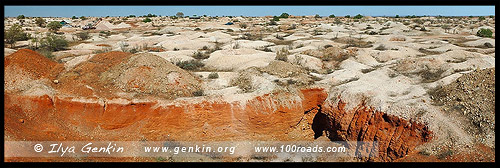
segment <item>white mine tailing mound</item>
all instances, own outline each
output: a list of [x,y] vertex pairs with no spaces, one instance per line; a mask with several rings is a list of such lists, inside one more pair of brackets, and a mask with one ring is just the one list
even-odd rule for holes
[[302,66],[307,68],[312,69],[318,70],[322,69],[323,65],[322,61],[318,58],[307,55],[301,54],[295,54],[293,55],[289,55],[288,58],[288,62],[297,63]]
[[252,49],[247,49],[243,48],[239,49],[220,50],[216,51],[210,55],[210,58],[204,60],[205,66],[214,68],[218,70],[241,70],[246,69],[250,67],[264,67],[268,65],[271,61],[275,59],[275,53],[266,52]]
[[[431,100],[428,96],[423,86],[416,84],[409,78],[402,75],[392,78],[387,75],[391,70],[388,68],[384,67],[365,74],[358,74],[359,79],[351,82],[334,87],[331,87],[324,105],[336,107],[338,101],[346,102],[345,111],[352,111],[363,102],[366,102],[366,106],[375,108],[376,110],[408,120],[412,119],[422,123],[428,124],[431,130],[435,132],[436,138],[431,145],[438,145],[446,140],[448,133],[452,133],[453,138],[457,140],[456,145],[462,145],[471,144],[471,137],[465,136],[467,135],[462,129],[457,129],[458,123],[444,116],[442,112],[436,107],[431,104]],[[420,117],[415,117],[423,112]],[[352,73],[347,70],[346,73]]]
[[176,36],[166,37],[162,37],[162,41],[155,45],[156,46],[160,46],[168,50],[172,50],[175,48],[182,50],[195,50],[203,48],[205,46],[210,47],[208,48],[213,48],[215,44],[210,42],[210,39],[204,38],[191,39],[188,37],[180,35],[174,35]]
[[258,49],[273,45],[275,44],[270,42],[264,41],[259,41],[241,40],[237,40],[233,42],[226,45],[221,48],[225,50],[230,49],[232,49],[237,46],[239,46],[239,48],[243,48]]
[[8,48],[4,48],[4,57],[5,57],[17,51],[18,50]]
[[464,44],[467,46],[473,47],[480,46],[484,46],[485,43],[490,43],[494,48],[495,46],[495,39],[487,38],[483,38],[473,41],[465,42]]
[[192,56],[193,54],[197,52],[197,50],[181,50],[177,51],[173,51],[155,52],[148,52],[150,53],[158,56],[174,64],[180,61],[189,61],[194,59]]
[[95,26],[96,28],[96,30],[110,30],[114,29],[129,28],[132,26],[126,23],[123,23],[123,22],[117,25],[114,25],[110,23],[107,21],[101,21]]
[[75,45],[77,46],[72,46],[71,49],[74,50],[99,50],[103,48],[104,47],[94,45],[92,44],[80,43],[82,44]]

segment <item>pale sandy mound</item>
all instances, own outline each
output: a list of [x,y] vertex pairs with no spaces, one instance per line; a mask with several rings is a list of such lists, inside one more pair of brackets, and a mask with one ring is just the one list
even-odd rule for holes
[[127,38],[127,37],[121,34],[115,34],[117,35],[112,35],[108,36],[108,38],[107,39],[111,41],[118,40],[123,40]]
[[94,45],[95,44],[92,44],[82,43],[71,47],[70,48],[74,50],[98,50],[103,49],[103,47]]
[[309,55],[314,57],[319,58],[325,61],[337,61],[339,62],[348,58],[355,55],[356,53],[356,49],[344,49],[337,47],[327,47],[329,48],[311,49],[301,52],[301,54]]
[[331,39],[345,37],[349,37],[349,33],[345,33],[348,31],[335,31],[333,32],[329,32],[325,34],[321,35],[314,36],[314,37],[326,39]]
[[194,50],[180,50],[178,51],[173,51],[155,52],[149,52],[152,54],[159,56],[164,59],[174,64],[180,61],[189,61],[195,59],[191,56],[198,51]]
[[[331,87],[326,101],[325,106],[331,106],[335,107],[341,101],[346,103],[345,110],[355,110],[361,104],[382,112],[400,117],[404,119],[409,119],[423,123],[429,126],[430,130],[433,130],[435,136],[432,142],[429,146],[440,146],[451,138],[454,139],[454,145],[471,145],[471,136],[466,134],[462,129],[458,129],[460,123],[452,119],[446,117],[444,113],[438,108],[433,105],[431,100],[427,94],[427,90],[420,85],[416,84],[414,80],[403,75],[393,76],[393,71],[385,67],[383,67],[364,74],[358,74],[356,78],[343,82],[338,83],[339,86]],[[349,74],[353,72],[345,72]]]
[[210,39],[211,43],[212,42],[227,43],[233,41],[232,37],[229,34],[221,32],[222,31],[215,31],[206,34],[202,36],[209,39]]
[[[308,45],[303,47],[293,49],[288,51],[293,54],[295,53],[299,53],[309,50],[316,50],[319,48],[314,46]],[[282,48],[278,48],[276,46],[275,50],[273,50],[275,53],[276,49],[280,49]],[[271,48],[270,46],[269,48]]]
[[105,38],[100,36],[97,34],[93,35],[90,39],[85,40],[85,42],[98,42],[106,40],[105,39]]
[[186,38],[191,39],[204,38],[204,34],[205,36],[206,34],[205,32],[201,32],[197,31],[187,30],[188,31],[183,31],[178,33],[178,35],[188,37]]
[[274,40],[278,40],[280,39],[276,38],[276,36],[283,37],[287,35],[286,33],[278,32],[274,33],[273,33],[261,39],[263,40],[270,41]]
[[485,46],[485,43],[489,43],[490,44],[494,47],[495,47],[495,39],[489,38],[483,38],[473,41],[471,41],[463,43],[464,45],[472,47],[481,47]]
[[450,51],[442,54],[425,56],[424,57],[410,58],[399,60],[397,62],[393,67],[393,69],[405,75],[418,79],[420,78],[422,83],[428,83],[433,82],[447,76],[460,72],[472,70],[478,68],[489,68],[495,66],[495,61],[494,57],[489,56],[478,53],[465,51],[461,50],[457,50],[453,51]]
[[18,50],[8,48],[4,48],[4,57],[9,55],[17,51]]
[[110,30],[115,28],[115,26],[107,21],[101,21],[95,26],[96,28],[96,30],[103,31]]
[[446,52],[456,50],[460,50],[464,48],[460,47],[459,47],[455,45],[451,44],[446,44],[436,48],[428,49],[426,50],[433,52],[445,53]]
[[158,31],[158,32],[163,34],[172,33],[177,33],[184,30],[185,28],[173,26],[169,26],[165,27]]
[[123,22],[117,25],[115,25],[115,28],[119,29],[122,28],[131,28],[132,26],[126,23]]
[[271,52],[274,52],[279,51],[283,49],[286,49],[290,51],[289,48],[290,50],[290,46],[286,45],[276,45],[267,47],[265,47],[271,50]]
[[177,35],[175,36],[167,37],[161,39],[164,40],[155,45],[160,46],[168,50],[172,50],[176,49],[183,50],[194,50],[201,49],[205,46],[212,48],[216,45],[208,40],[210,39],[190,39],[189,37]]
[[347,31],[344,27],[344,25],[333,25],[333,26],[330,24],[321,24],[315,29],[323,31],[331,31],[336,32]]
[[363,49],[359,49],[356,56],[355,57],[356,60],[361,63],[367,65],[371,66],[375,66],[383,63],[379,63],[371,54],[373,50],[369,48],[361,48]]
[[292,40],[292,41],[300,39],[308,38],[312,37],[312,35],[308,33],[302,32],[299,32],[295,33],[289,36],[283,38],[286,40]]
[[166,40],[169,38],[165,35],[160,36],[154,35],[156,36],[150,36],[144,37],[140,35],[133,35],[133,36],[126,39],[113,44],[113,48],[118,51],[121,51],[121,48],[124,47],[128,49],[137,48],[142,49],[140,48],[150,47],[155,45],[160,42],[164,40]]
[[317,70],[322,69],[323,65],[322,61],[318,58],[306,55],[300,54],[296,54],[292,55],[289,55],[288,58],[288,62],[293,63],[291,64],[299,65],[306,68],[311,69]]
[[374,58],[379,62],[383,63],[391,61],[405,58],[409,57],[413,57],[421,54],[423,54],[413,49],[404,47],[398,47],[398,50],[392,50],[390,49],[382,51],[374,50],[370,51],[370,55]]
[[205,95],[231,95],[236,94],[239,90],[237,86],[231,86],[231,79],[236,78],[238,77],[239,73],[237,72],[215,72],[216,73],[218,74],[218,78],[214,79],[210,79],[209,76],[210,74],[215,73],[213,72],[195,72],[196,75],[201,75],[204,81],[202,85],[203,91]]
[[340,47],[341,45],[330,40],[296,40],[298,41],[294,41],[293,44],[294,47],[301,46],[312,46],[316,48],[316,50],[321,49],[323,49],[325,46],[330,45],[336,47]]
[[65,61],[64,67],[65,65],[66,70],[68,70],[74,67],[79,64],[88,60],[94,56],[94,54],[90,54],[88,55],[84,55],[72,58],[72,59],[66,62]]
[[62,59],[70,57],[85,55],[87,55],[91,54],[96,50],[89,50],[85,49],[87,50],[69,50],[53,52],[52,54],[58,59]]
[[155,95],[167,98],[186,97],[193,96],[193,93],[200,89],[200,83],[198,79],[186,71],[174,65],[161,57],[148,53],[140,53],[142,54],[133,55],[125,61],[113,67],[100,75],[101,80],[106,82],[111,83],[125,92],[137,94]]
[[[354,70],[347,69],[342,73],[338,72],[337,76],[341,76],[345,74],[345,81],[338,83],[339,85],[335,87],[332,87],[329,96],[330,100],[338,101],[341,98],[343,102],[347,102],[347,109],[355,107],[365,99],[367,104],[387,113],[400,116],[407,119],[416,114],[417,110],[423,107],[415,106],[406,106],[411,102],[422,101],[414,97],[422,97],[426,92],[422,87],[413,84],[412,80],[404,76],[390,77],[392,70],[385,68],[381,68],[364,74]],[[348,79],[349,76],[354,77],[353,79]],[[419,105],[423,105],[423,103],[418,103]]]
[[258,49],[273,45],[275,44],[273,43],[272,43],[264,41],[259,41],[241,40],[237,40],[235,41],[230,43],[222,47],[222,49],[234,49],[243,48]]
[[276,54],[274,53],[261,51],[252,49],[248,49],[242,48],[243,49],[225,50],[219,50],[212,53],[209,58],[204,61],[206,67],[215,69],[220,70],[237,70],[246,69],[250,67],[264,67],[268,65],[274,59]]

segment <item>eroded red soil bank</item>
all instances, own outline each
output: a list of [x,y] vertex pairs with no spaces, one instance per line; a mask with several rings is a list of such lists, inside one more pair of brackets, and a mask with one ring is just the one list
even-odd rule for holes
[[[332,105],[325,103],[323,109],[316,116],[315,120],[317,125],[313,125],[313,129],[317,137],[326,132],[326,136],[333,141],[362,141],[366,142],[377,141],[377,144],[365,143],[353,144],[357,149],[359,156],[378,156],[363,159],[374,161],[392,161],[396,159],[401,158],[412,152],[415,147],[431,140],[431,132],[426,125],[413,121],[409,121],[378,111],[362,102],[356,107],[351,110],[346,109],[346,103],[340,99],[337,103]],[[373,147],[378,145],[378,149]]]
[[[430,132],[424,125],[409,121],[377,111],[362,104],[352,112],[344,110],[345,103],[339,102],[338,107],[328,107],[323,105],[327,96],[326,92],[322,89],[302,89],[299,94],[285,93],[276,93],[263,95],[250,100],[244,104],[235,102],[215,101],[188,102],[165,104],[158,102],[136,102],[120,103],[89,98],[82,100],[67,98],[43,96],[37,97],[5,94],[5,130],[9,140],[117,140],[124,141],[151,140],[206,141],[249,140],[283,141],[306,140],[312,140],[313,136],[307,139],[291,138],[287,135],[305,114],[303,112],[316,113],[312,123],[313,130],[318,138],[324,131],[331,141],[379,141],[378,157],[369,159],[375,161],[390,161],[403,157],[416,146],[430,140]],[[358,152],[371,153],[373,146],[368,145],[358,145]]]
[[155,140],[162,140],[166,138],[174,140],[190,140],[194,141],[207,140],[213,141],[222,140],[243,140],[247,139],[266,140],[286,140],[285,132],[298,122],[303,115],[303,111],[316,106],[324,101],[326,94],[322,89],[305,89],[297,96],[290,93],[282,93],[266,94],[255,98],[243,104],[237,102],[215,101],[203,101],[196,103],[191,102],[175,103],[163,105],[159,102],[140,102],[114,103],[86,97],[85,101],[68,98],[42,96],[38,97],[4,94],[5,100],[5,110],[6,132],[12,135],[14,139],[39,140],[89,140],[93,139],[108,140],[138,140],[142,139]]

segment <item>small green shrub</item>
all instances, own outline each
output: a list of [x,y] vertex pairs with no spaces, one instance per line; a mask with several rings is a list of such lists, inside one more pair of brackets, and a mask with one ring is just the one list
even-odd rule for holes
[[142,22],[147,23],[153,21],[149,18],[146,18],[142,20]]
[[213,72],[209,74],[208,77],[210,79],[215,79],[219,78],[219,76],[217,72]]
[[364,17],[363,15],[359,14],[353,17],[355,19],[360,19]]
[[486,29],[482,28],[476,33],[477,36],[482,37],[489,37],[491,38],[493,33],[490,29]]
[[23,15],[18,15],[17,18],[18,20],[23,19],[25,19],[25,16]]
[[52,51],[46,50],[39,50],[38,52],[42,55],[50,59],[54,59],[54,54],[53,56]]
[[81,40],[86,40],[90,38],[90,36],[88,32],[80,32],[75,34],[77,37],[78,38]]
[[49,34],[49,35],[41,40],[41,48],[44,49],[51,51],[57,51],[64,50],[67,46],[68,48],[68,43],[63,36],[53,35],[54,34]]
[[11,44],[11,47],[14,47],[15,42],[18,41],[28,40],[29,38],[28,34],[23,31],[20,25],[16,24],[12,25],[7,31],[4,32],[4,35],[5,43],[10,44]]
[[204,66],[204,65],[201,61],[197,60],[190,60],[188,61],[181,61],[176,63],[177,66],[183,69],[188,70],[196,70]]
[[54,32],[58,31],[61,27],[62,29],[62,24],[60,24],[60,23],[56,21],[54,21],[50,22],[47,26],[48,27],[50,31]]
[[277,16],[273,16],[272,22],[273,21],[275,21],[276,22],[280,20],[281,19]]
[[287,13],[283,13],[278,17],[283,18],[288,18],[290,15]]
[[39,17],[35,19],[35,24],[39,26],[40,27],[44,26],[42,25],[45,24],[45,20],[43,18]]

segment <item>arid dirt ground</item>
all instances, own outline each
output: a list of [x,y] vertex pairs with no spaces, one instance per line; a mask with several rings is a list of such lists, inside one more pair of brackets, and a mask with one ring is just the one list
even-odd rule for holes
[[[32,41],[18,41],[13,49],[5,45],[4,62],[4,81],[5,141],[88,141],[92,140],[137,141],[312,141],[378,141],[378,156],[373,158],[354,158],[342,161],[413,162],[495,162],[495,18],[483,20],[468,17],[438,18],[432,17],[406,18],[365,17],[358,20],[343,17],[331,18],[297,17],[283,18],[275,25],[269,24],[270,17],[204,17],[200,19],[153,17],[152,22],[144,23],[141,18],[109,17],[98,23],[95,30],[83,30],[78,27],[64,27],[58,31],[71,43],[66,50],[53,52],[50,58],[30,49]],[[5,161],[159,161],[155,158],[5,158]],[[30,34],[43,34],[49,30],[35,25],[33,20],[26,19],[23,29]],[[267,159],[237,158],[222,161],[283,161],[288,158]],[[479,37],[475,34],[481,27],[493,30],[493,38]],[[73,19],[71,25],[82,26],[99,18],[88,18],[87,20]],[[74,36],[81,32],[88,32],[90,37],[82,41]],[[16,18],[4,19],[6,28],[18,22]],[[186,161],[177,158],[160,161]],[[340,161],[335,160],[311,160],[316,161]]]

